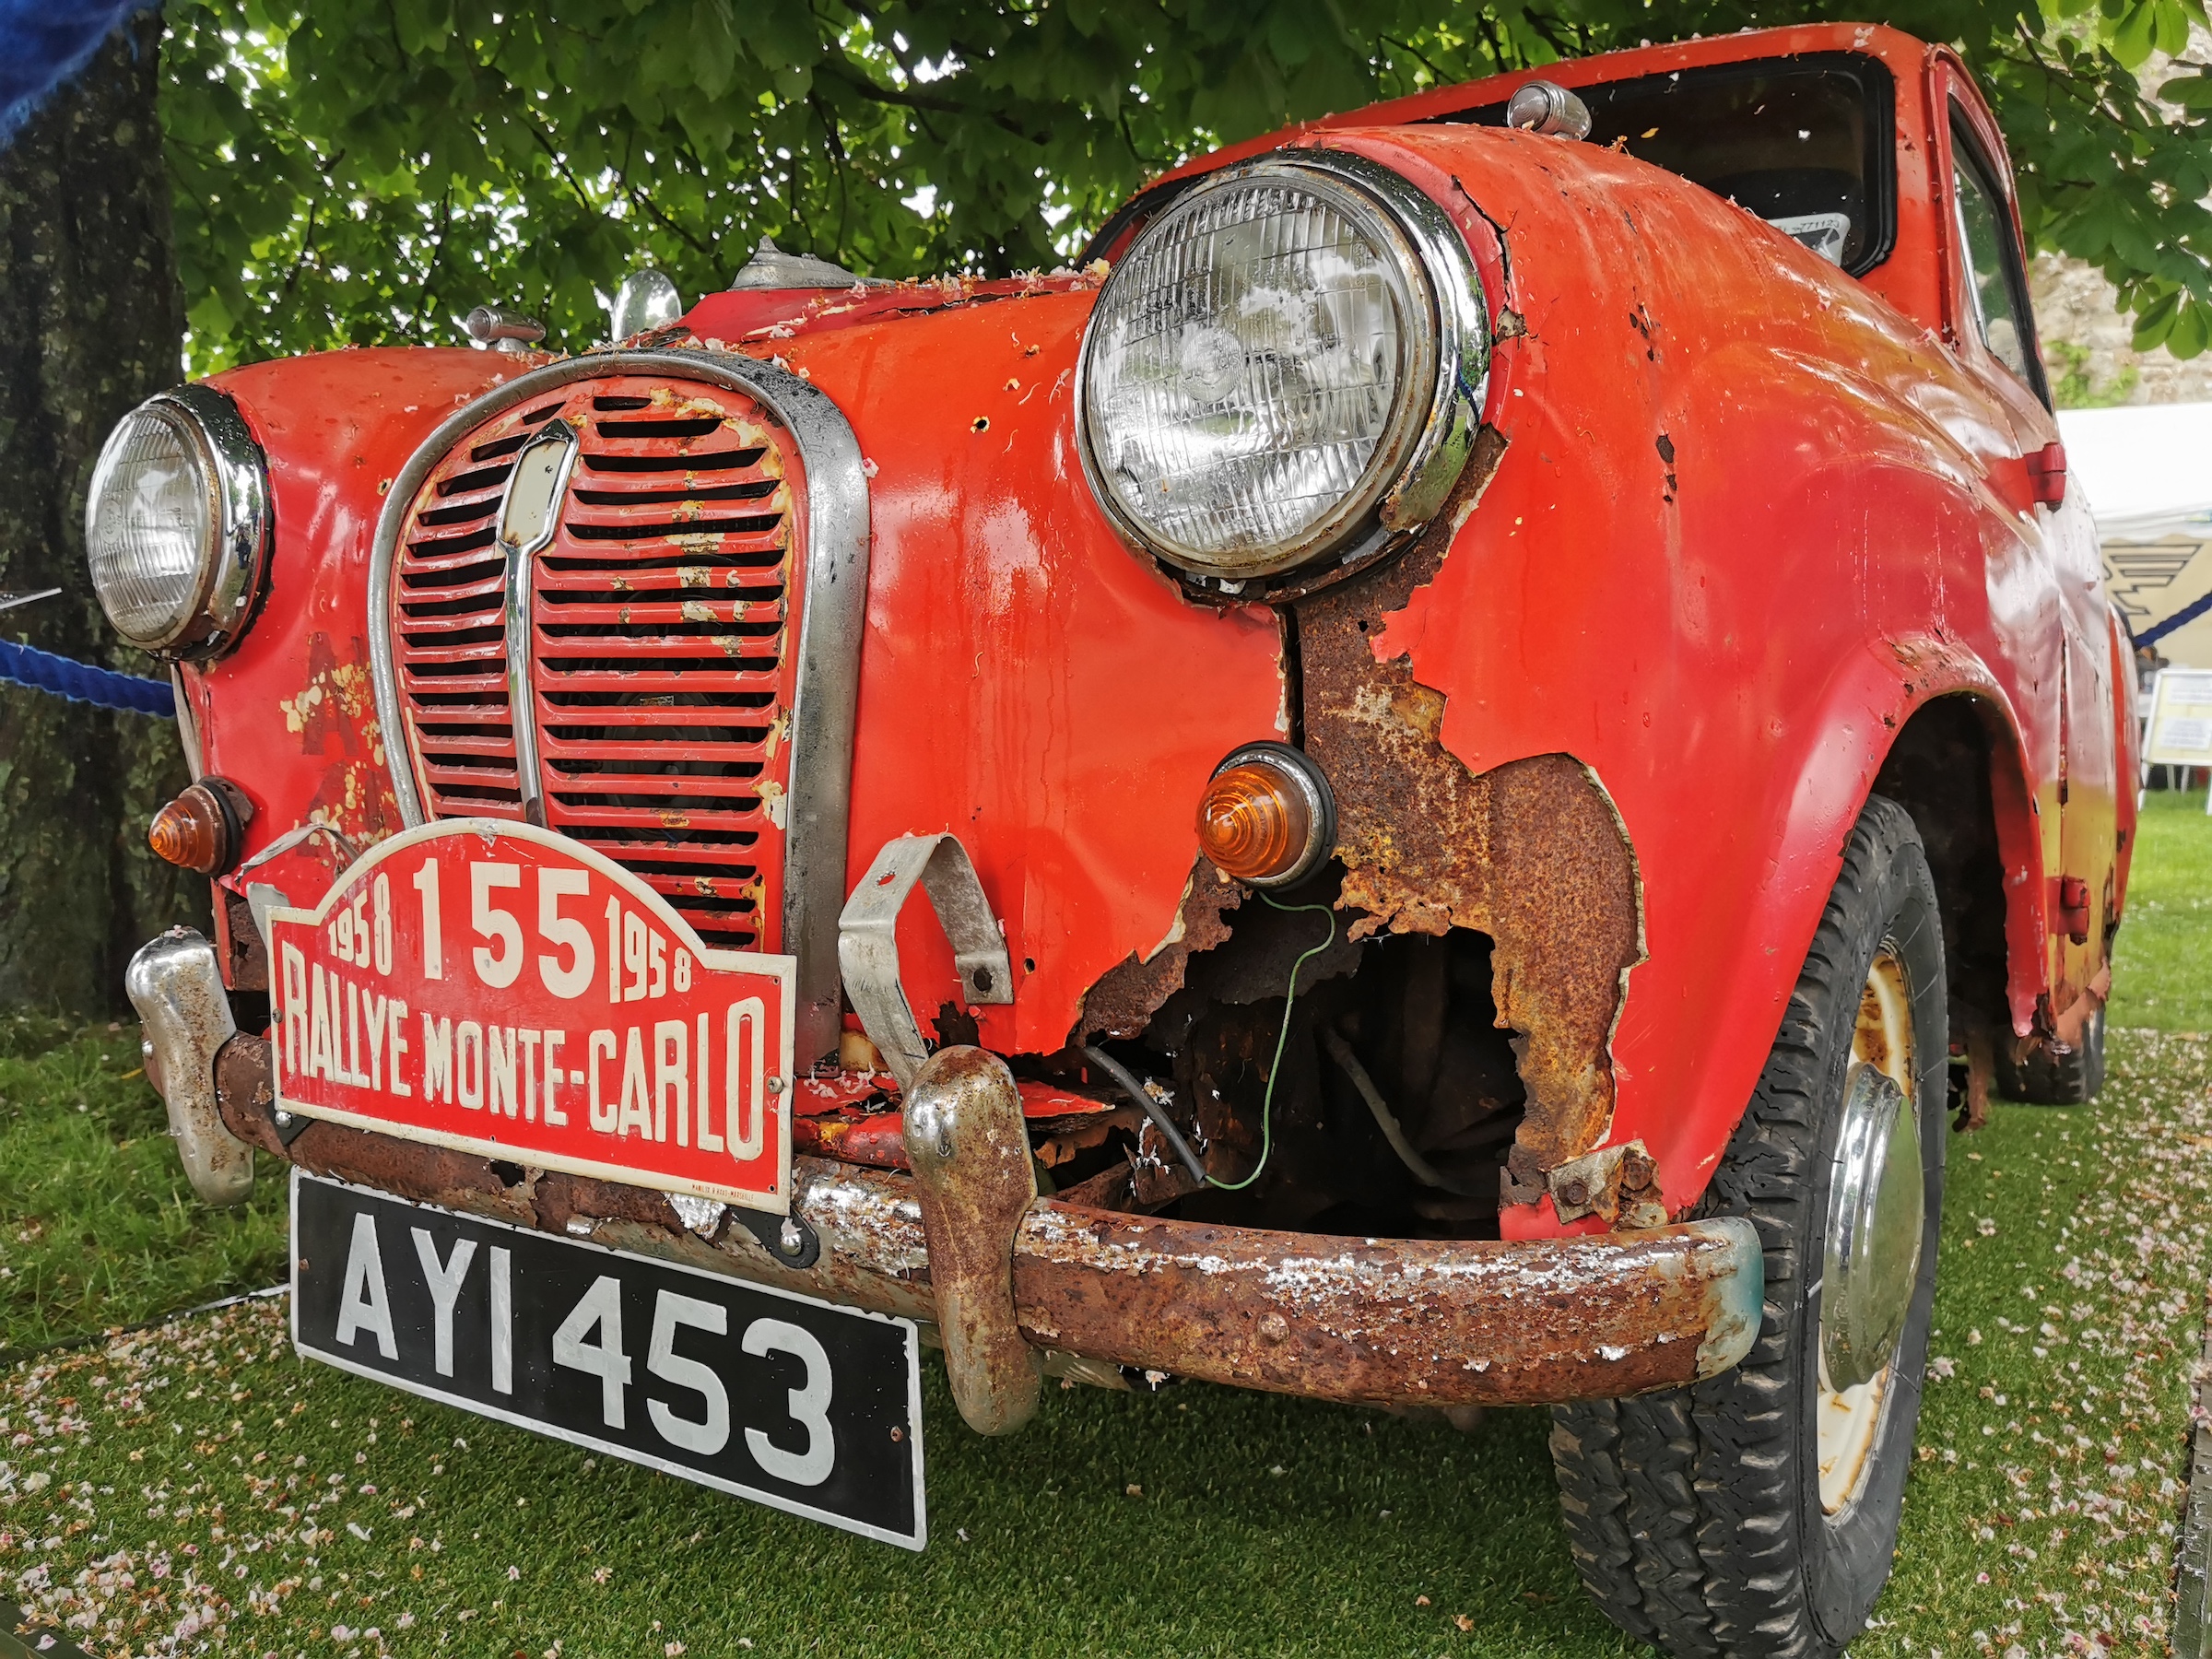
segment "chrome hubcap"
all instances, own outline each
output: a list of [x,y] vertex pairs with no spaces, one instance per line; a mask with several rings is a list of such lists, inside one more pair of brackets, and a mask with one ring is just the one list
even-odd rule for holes
[[1832,1515],[1849,1507],[1863,1487],[1888,1393],[1893,1357],[1908,1314],[1917,1277],[1925,1211],[1921,1145],[1913,1080],[1913,1037],[1908,983],[1900,961],[1887,949],[1876,957],[1863,990],[1831,1170],[1818,1338],[1818,1447],[1822,1509]]

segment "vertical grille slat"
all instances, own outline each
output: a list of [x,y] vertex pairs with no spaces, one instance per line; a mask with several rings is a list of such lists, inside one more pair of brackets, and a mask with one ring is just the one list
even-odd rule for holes
[[[524,816],[513,717],[534,720],[546,823],[629,867],[683,913],[712,947],[778,949],[784,837],[771,815],[786,788],[795,612],[793,504],[795,445],[740,392],[614,376],[570,384],[553,400],[496,418],[460,441],[418,491],[402,543],[390,608],[401,693],[429,816]],[[579,438],[553,540],[532,559],[532,708],[508,707],[504,558],[494,543],[501,497],[521,448],[558,416]]]

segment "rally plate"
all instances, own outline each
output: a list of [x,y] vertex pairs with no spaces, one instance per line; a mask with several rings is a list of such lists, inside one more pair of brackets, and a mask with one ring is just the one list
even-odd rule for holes
[[292,1336],[298,1351],[362,1376],[892,1544],[920,1550],[926,1541],[918,1341],[912,1321],[846,1308],[591,1243],[420,1205],[294,1170],[292,1180]]
[[268,915],[277,1104],[282,1110],[540,1169],[588,1175],[783,1214],[789,1210],[795,957],[709,949],[670,903],[640,878],[586,845],[526,824],[490,819],[441,821],[389,839],[351,865],[314,912],[278,908]]

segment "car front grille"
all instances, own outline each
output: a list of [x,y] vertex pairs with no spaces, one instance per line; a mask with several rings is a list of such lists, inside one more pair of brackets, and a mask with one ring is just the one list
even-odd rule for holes
[[[615,376],[574,382],[492,418],[460,441],[423,483],[400,535],[391,618],[399,695],[427,815],[524,818],[527,795],[542,795],[545,826],[594,846],[651,884],[716,948],[777,950],[797,602],[797,448],[752,400],[734,389]],[[530,559],[529,707],[511,707],[505,614],[507,557],[496,540],[502,493],[521,449],[557,418],[580,438],[551,541]],[[525,790],[518,770],[517,718],[533,722],[539,761],[535,790]]]

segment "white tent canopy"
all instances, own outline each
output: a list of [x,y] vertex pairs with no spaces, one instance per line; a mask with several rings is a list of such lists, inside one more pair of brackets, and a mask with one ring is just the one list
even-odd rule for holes
[[2151,542],[2172,536],[2212,539],[2212,403],[2143,406],[2062,411],[2059,416],[2070,481],[2084,489],[2102,541]]

